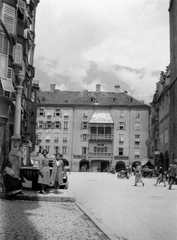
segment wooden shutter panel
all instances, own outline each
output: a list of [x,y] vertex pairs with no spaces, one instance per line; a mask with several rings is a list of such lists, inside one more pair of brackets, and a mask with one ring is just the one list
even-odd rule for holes
[[8,4],[4,3],[3,5],[2,18],[4,24],[9,34],[13,34],[14,36],[15,32],[15,8]]
[[14,63],[21,65],[22,65],[22,44],[18,43],[14,46]]
[[2,31],[0,34],[0,77],[2,78],[6,78],[7,76],[8,60],[9,44],[9,42],[6,36]]

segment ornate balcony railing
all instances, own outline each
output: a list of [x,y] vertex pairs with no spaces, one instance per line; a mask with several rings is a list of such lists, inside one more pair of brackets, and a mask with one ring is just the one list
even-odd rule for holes
[[90,134],[89,136],[89,140],[108,140],[112,141],[113,139],[113,135],[111,134]]
[[94,152],[92,153],[88,153],[89,157],[112,157],[113,155],[113,153],[103,152]]

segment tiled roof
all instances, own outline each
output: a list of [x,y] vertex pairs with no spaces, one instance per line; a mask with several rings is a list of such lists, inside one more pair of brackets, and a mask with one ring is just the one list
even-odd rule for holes
[[57,91],[53,92],[47,91],[40,91],[38,94],[39,101],[39,105],[89,105],[87,106],[94,105],[104,106],[107,105],[119,106],[123,105],[136,106],[148,106],[142,102],[135,99],[124,92],[114,93],[116,92],[103,92],[77,91]]
[[113,123],[113,121],[111,115],[109,111],[95,111],[92,116],[90,121],[88,122],[93,123]]

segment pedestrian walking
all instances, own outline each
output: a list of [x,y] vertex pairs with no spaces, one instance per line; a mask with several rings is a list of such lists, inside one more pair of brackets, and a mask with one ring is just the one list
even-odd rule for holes
[[141,166],[141,164],[137,164],[135,171],[135,185],[133,186],[137,186],[137,183],[142,183],[142,186],[144,186],[144,183],[142,179]]
[[54,190],[55,188],[54,192],[55,194],[59,194],[59,191],[58,190],[61,184],[63,184],[63,159],[62,161],[61,156],[58,152],[56,155],[56,159],[53,162],[53,167],[51,176],[50,180],[50,184],[53,186],[54,184]]
[[50,185],[50,172],[49,161],[47,157],[48,152],[46,151],[48,150],[43,150],[42,153],[43,157],[39,160],[39,172],[38,183],[41,184],[41,191],[38,193],[45,194],[46,194],[45,189],[46,185]]
[[172,164],[170,164],[167,172],[168,186],[170,183],[170,179],[169,174],[171,170]]
[[160,166],[159,170],[158,173],[159,171],[159,176],[158,177],[155,185],[153,186],[157,186],[158,183],[159,185],[162,181],[164,184],[164,188],[166,185],[164,173],[162,166]]
[[170,191],[173,184],[176,180],[177,178],[177,158],[174,162],[174,163],[171,168],[169,174],[169,189]]

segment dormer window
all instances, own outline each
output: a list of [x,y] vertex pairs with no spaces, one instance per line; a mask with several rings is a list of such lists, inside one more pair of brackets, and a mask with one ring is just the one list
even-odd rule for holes
[[112,101],[115,102],[117,101],[117,98],[113,98]]
[[91,102],[95,102],[95,98],[93,97],[91,97]]

